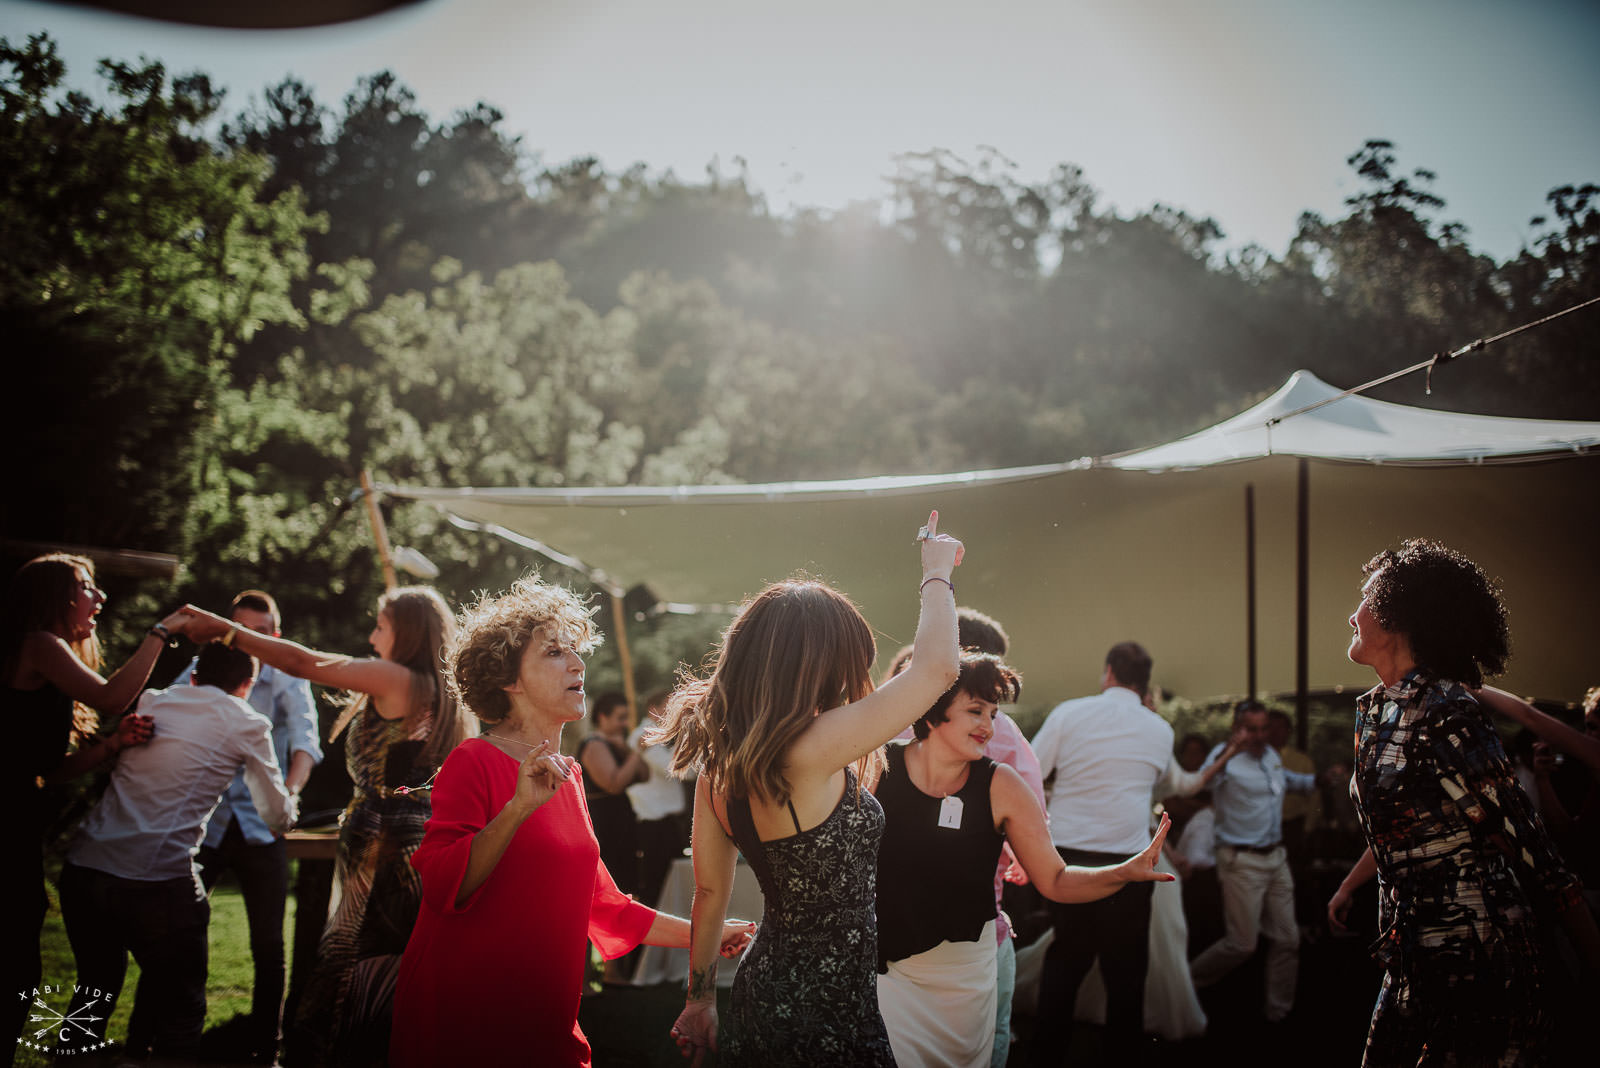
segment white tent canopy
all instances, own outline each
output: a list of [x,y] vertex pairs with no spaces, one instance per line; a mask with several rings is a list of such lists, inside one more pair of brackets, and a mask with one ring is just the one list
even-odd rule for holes
[[1242,693],[1246,685],[1245,487],[1256,497],[1260,691],[1283,692],[1295,687],[1296,522],[1300,456],[1310,457],[1307,681],[1313,689],[1369,686],[1371,675],[1343,658],[1364,560],[1407,536],[1433,536],[1466,552],[1504,582],[1517,647],[1508,685],[1549,696],[1576,696],[1590,683],[1600,625],[1586,599],[1600,586],[1600,566],[1591,547],[1600,519],[1592,446],[1600,442],[1600,424],[1501,419],[1421,410],[1351,396],[1299,415],[1296,410],[1339,394],[1307,372],[1298,372],[1273,397],[1217,426],[1166,445],[1116,457],[991,471],[755,485],[505,489],[380,486],[392,496],[429,503],[462,520],[512,532],[592,569],[613,590],[645,583],[662,601],[735,605],[772,581],[803,570],[831,581],[859,603],[889,652],[910,639],[915,626],[917,557],[911,536],[931,507],[970,548],[956,579],[960,601],[998,617],[1013,636],[1013,660],[1025,673],[1025,703],[1044,704],[1094,690],[1105,649],[1126,637],[1143,641],[1155,656],[1157,683],[1194,697]]
[[1186,469],[1277,455],[1377,464],[1440,465],[1493,462],[1526,462],[1533,458],[1582,453],[1600,444],[1600,423],[1500,418],[1416,408],[1343,393],[1304,370],[1295,372],[1279,390],[1256,405],[1225,421],[1173,442],[1102,461],[1123,469],[1160,470]]

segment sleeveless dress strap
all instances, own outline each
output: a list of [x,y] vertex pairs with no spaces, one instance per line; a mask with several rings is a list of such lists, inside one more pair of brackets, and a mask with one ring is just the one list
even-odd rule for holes
[[762,886],[775,886],[770,867],[767,860],[765,847],[756,831],[750,806],[748,800],[728,796],[726,806],[727,814],[735,843],[750,864]]
[[791,799],[786,802],[786,803],[795,827],[796,833],[798,834],[803,832]]

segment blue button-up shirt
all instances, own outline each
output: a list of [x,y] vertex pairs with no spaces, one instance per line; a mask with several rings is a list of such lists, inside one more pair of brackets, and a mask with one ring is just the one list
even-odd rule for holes
[[[1260,758],[1243,751],[1233,756],[1211,783],[1216,813],[1216,840],[1219,844],[1259,847],[1277,845],[1281,840],[1282,807],[1285,791],[1308,792],[1317,788],[1317,777],[1313,774],[1290,771],[1285,768],[1277,751],[1266,745]],[[1209,767],[1226,747],[1224,742],[1214,747],[1202,767]]]
[[[249,697],[250,705],[271,720],[273,744],[282,773],[287,777],[293,752],[308,752],[316,765],[323,759],[320,743],[318,718],[309,682],[263,664],[257,681]],[[256,845],[270,844],[275,837],[253,805],[242,767],[234,775],[209,823],[204,845],[218,847],[232,820],[237,820],[245,842]],[[173,685],[188,685],[194,665],[192,661]]]

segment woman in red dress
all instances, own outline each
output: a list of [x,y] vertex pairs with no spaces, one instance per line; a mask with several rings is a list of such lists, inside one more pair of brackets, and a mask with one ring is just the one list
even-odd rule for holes
[[[484,601],[466,613],[450,661],[451,676],[463,703],[477,715],[485,729],[450,753],[432,786],[433,813],[413,862],[423,882],[423,906],[401,964],[390,1053],[391,1065],[589,1065],[589,1047],[577,1021],[587,941],[592,940],[604,956],[614,959],[641,943],[685,948],[689,943],[688,921],[659,913],[622,895],[602,863],[584,799],[579,765],[559,755],[562,727],[586,716],[583,659],[600,640],[587,609],[566,589],[526,578],[501,597]],[[734,920],[724,925],[720,948],[733,957],[747,944],[755,925]]]

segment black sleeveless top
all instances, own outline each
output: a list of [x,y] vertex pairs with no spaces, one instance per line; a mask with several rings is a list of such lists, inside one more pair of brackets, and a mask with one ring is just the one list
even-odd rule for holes
[[996,764],[986,757],[973,762],[964,786],[953,796],[961,801],[960,827],[940,826],[945,800],[922,793],[911,781],[905,767],[906,745],[887,746],[888,769],[875,792],[885,812],[886,828],[879,852],[877,885],[878,971],[885,972],[887,962],[905,959],[945,942],[977,941],[985,924],[997,918],[993,882],[1004,837],[995,830],[989,791]]
[[72,736],[72,700],[48,682],[35,689],[2,689],[0,700],[5,705],[6,743],[0,749],[0,804],[5,804],[6,820],[24,825],[27,834],[36,838],[46,823],[45,796],[38,786],[39,777],[57,770],[67,752],[67,744]]

